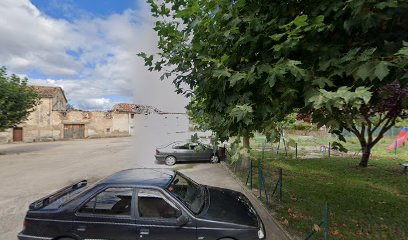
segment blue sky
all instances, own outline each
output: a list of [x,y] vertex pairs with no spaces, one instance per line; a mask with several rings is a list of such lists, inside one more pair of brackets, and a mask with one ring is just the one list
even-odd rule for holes
[[64,19],[70,21],[74,21],[78,18],[83,17],[88,17],[92,18],[97,17],[106,18],[113,14],[119,14],[123,13],[126,9],[136,9],[140,7],[140,1],[134,0],[32,0],[31,2],[40,10],[47,15],[54,18],[59,19]]
[[63,88],[70,103],[85,110],[109,110],[115,103],[126,102],[132,102],[140,104],[152,105],[166,111],[182,112],[187,102],[185,98],[174,93],[174,88],[169,81],[165,82],[160,81],[160,74],[148,72],[142,61],[136,54],[142,52],[157,53],[157,34],[152,30],[155,20],[151,17],[149,7],[144,0],[0,0],[0,53],[0,65],[6,66],[11,73],[15,73],[29,78],[29,83],[35,85],[59,86]]

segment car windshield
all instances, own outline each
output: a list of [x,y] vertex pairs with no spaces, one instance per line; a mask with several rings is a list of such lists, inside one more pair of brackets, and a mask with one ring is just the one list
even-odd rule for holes
[[178,173],[177,173],[167,189],[172,195],[181,200],[184,205],[189,208],[192,212],[196,214],[200,213],[205,203],[205,187],[194,182],[189,179]]

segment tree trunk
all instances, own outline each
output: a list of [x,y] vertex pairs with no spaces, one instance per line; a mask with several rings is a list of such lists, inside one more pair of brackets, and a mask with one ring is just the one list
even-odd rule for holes
[[361,160],[359,164],[360,167],[366,167],[368,166],[368,162],[370,157],[372,147],[371,144],[366,144],[362,149],[362,156]]
[[250,138],[249,137],[245,137],[244,135],[243,140],[243,147],[249,149],[250,147]]

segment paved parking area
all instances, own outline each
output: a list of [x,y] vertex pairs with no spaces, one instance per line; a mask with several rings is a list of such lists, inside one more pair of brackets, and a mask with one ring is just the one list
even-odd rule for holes
[[[147,130],[139,129],[140,134],[134,137],[68,141],[40,143],[29,143],[0,145],[0,240],[15,240],[17,233],[21,230],[24,216],[29,203],[65,186],[73,182],[85,179],[94,181],[123,169],[138,167],[166,167],[162,165],[157,165],[154,160],[154,147],[173,140],[185,139],[189,133],[178,132],[176,133],[160,132],[150,129],[147,135]],[[241,186],[232,178],[221,164],[200,163],[191,168],[192,165],[176,164],[176,167],[182,169],[189,176],[200,183],[242,191]],[[283,239],[279,230],[266,214],[262,213],[268,233],[268,239]],[[258,205],[258,211],[263,211]]]

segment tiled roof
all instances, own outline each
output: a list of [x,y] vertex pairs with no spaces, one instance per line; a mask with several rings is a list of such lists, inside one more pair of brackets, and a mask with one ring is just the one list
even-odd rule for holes
[[65,99],[66,99],[65,94],[62,88],[60,87],[42,86],[31,86],[34,90],[38,92],[39,96],[42,98],[51,98],[58,94],[58,91],[61,91]]
[[163,113],[163,112],[154,107],[150,106],[134,104],[124,103],[118,103],[120,104],[115,104],[112,109],[112,111],[117,112],[125,112],[137,114],[143,114],[148,113],[146,114],[155,113],[159,114]]

